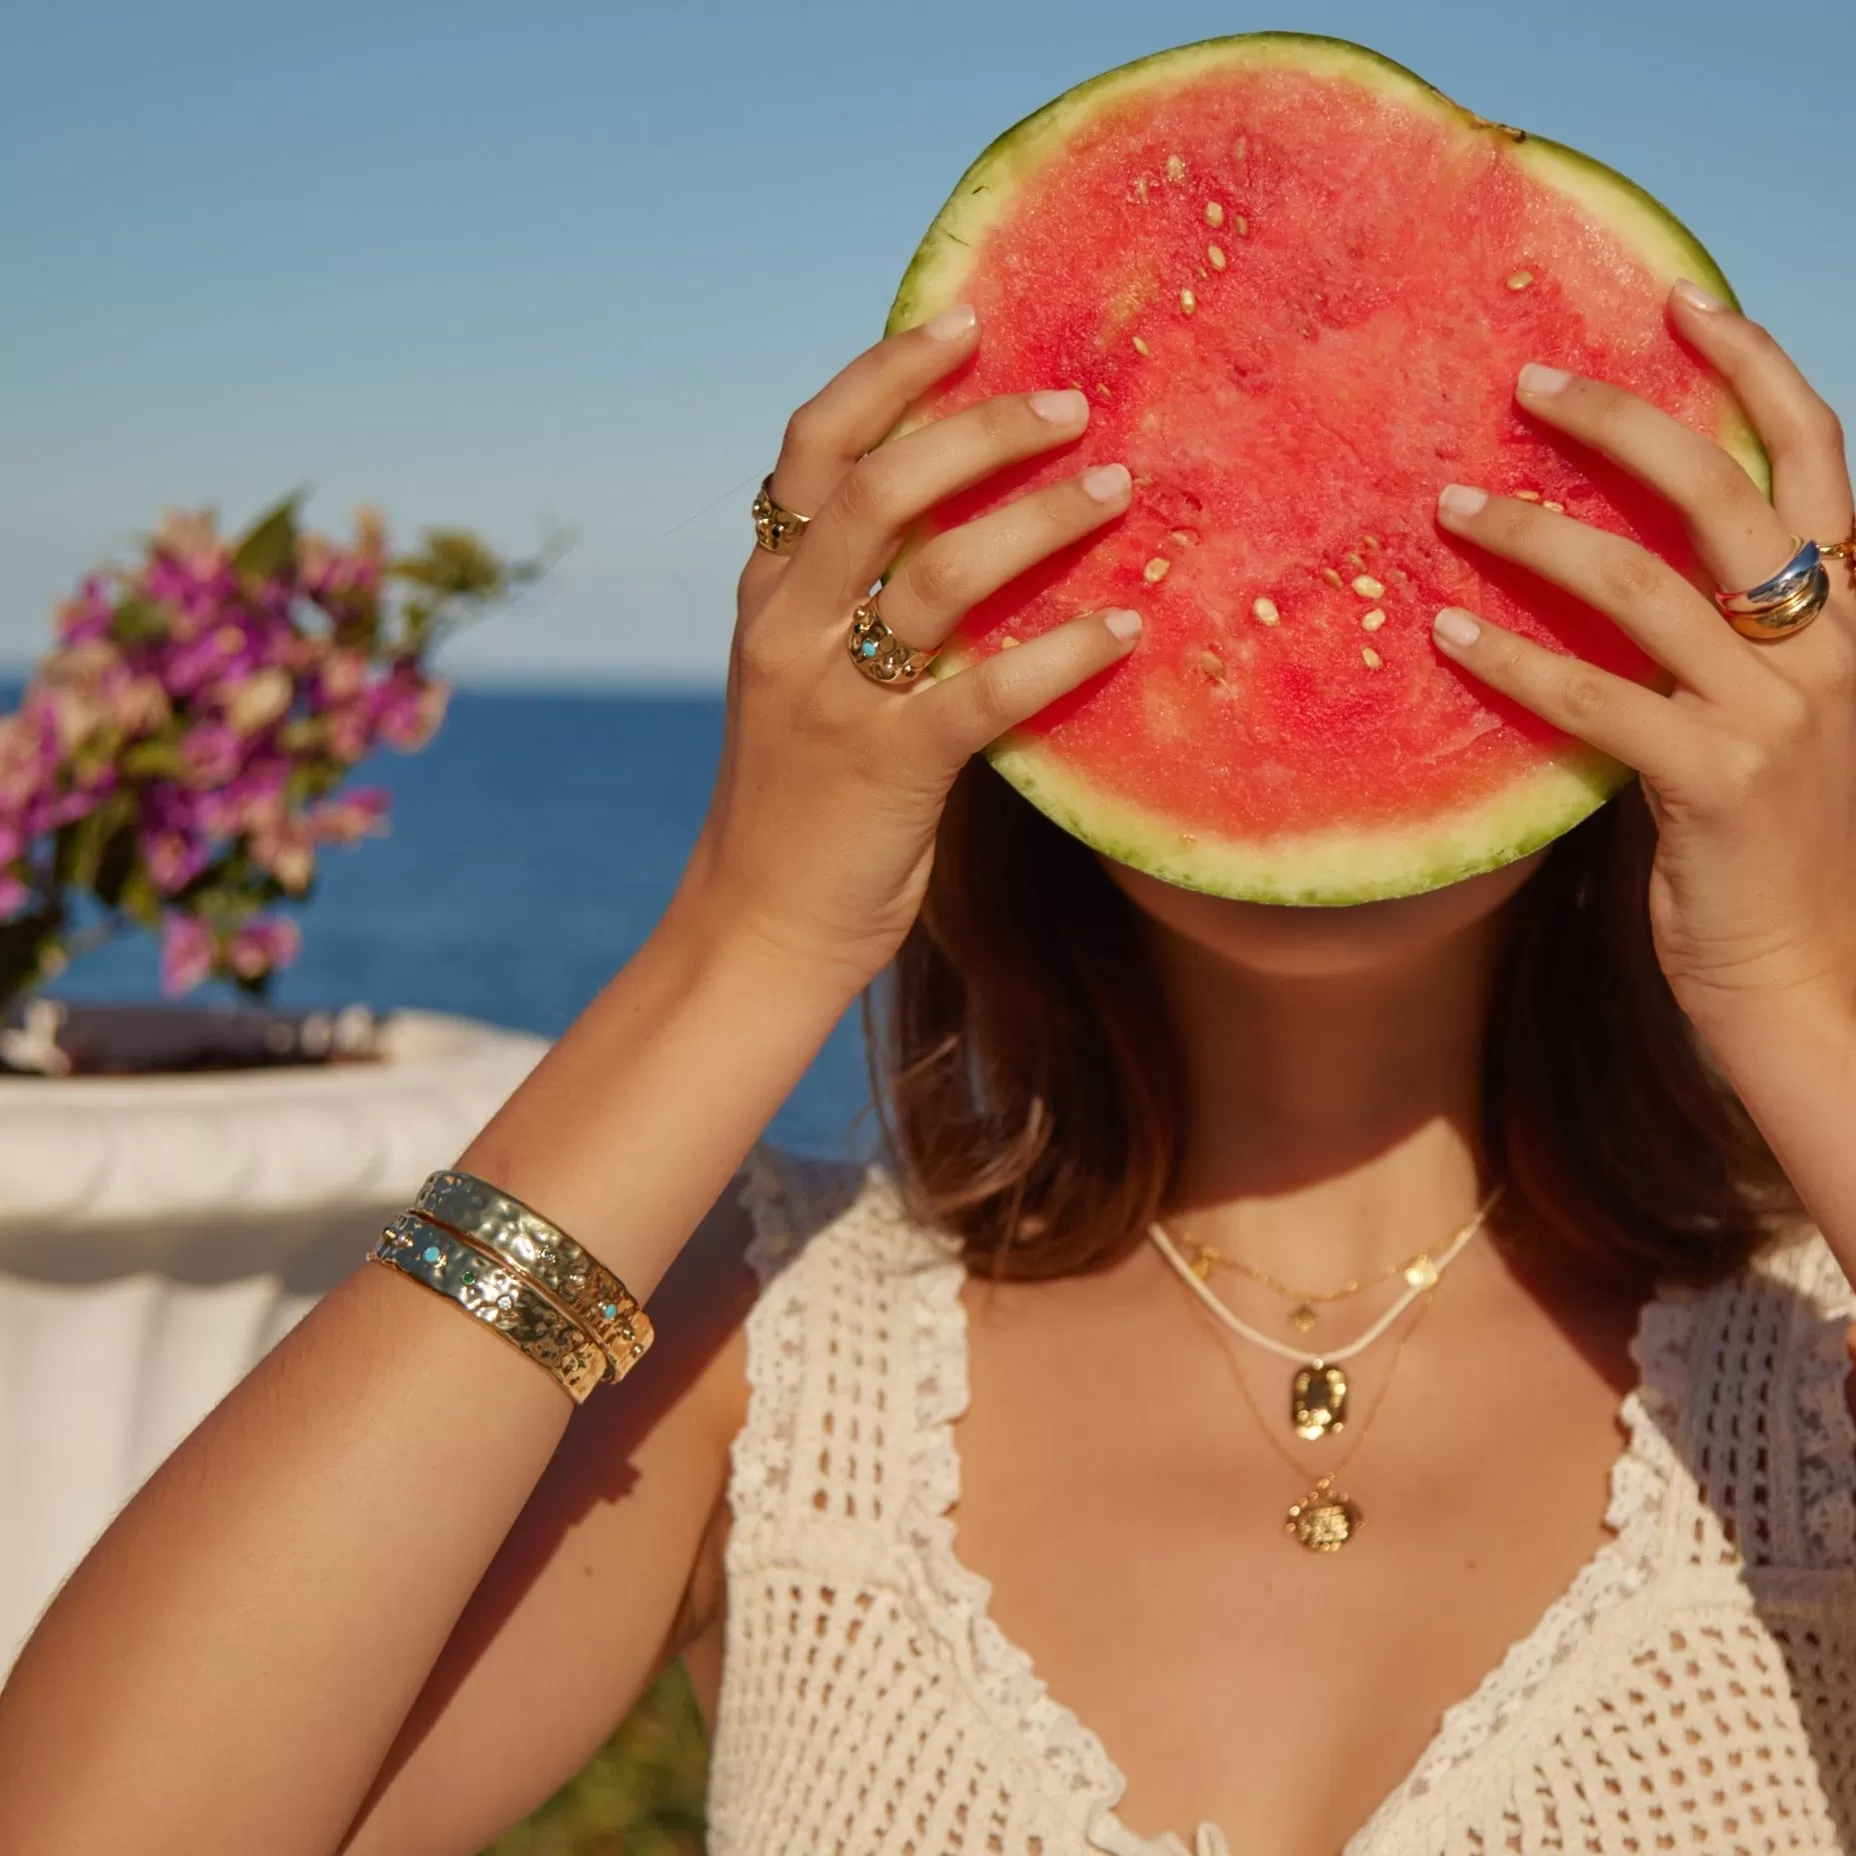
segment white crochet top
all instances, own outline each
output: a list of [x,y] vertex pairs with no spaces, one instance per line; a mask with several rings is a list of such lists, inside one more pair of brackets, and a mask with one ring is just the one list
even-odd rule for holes
[[[1050,1697],[1028,1658],[989,1618],[990,1583],[956,1558],[953,1517],[960,1468],[951,1427],[968,1400],[962,1265],[953,1239],[908,1220],[882,1172],[793,1160],[760,1149],[746,1189],[758,1226],[749,1254],[764,1287],[747,1317],[749,1409],[731,1449],[725,1652],[708,1787],[711,1856],[1235,1856],[1216,1825],[1149,1841],[1116,1819],[1125,1780],[1092,1730]],[[1623,1405],[1629,1440],[1612,1473],[1608,1539],[1534,1628],[1466,1700],[1449,1709],[1416,1766],[1349,1844],[1344,1856],[1454,1856],[1466,1852],[1731,1855],[1856,1850],[1856,1434],[1844,1398],[1851,1291],[1821,1238],[1810,1237],[1706,1291],[1667,1288],[1646,1305],[1633,1351],[1642,1377]]]

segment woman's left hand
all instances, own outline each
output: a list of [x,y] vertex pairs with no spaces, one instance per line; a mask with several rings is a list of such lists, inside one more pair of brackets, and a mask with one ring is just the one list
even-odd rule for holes
[[[1639,771],[1658,832],[1649,903],[1657,954],[1679,1002],[1705,1035],[1734,1030],[1779,1002],[1856,1027],[1856,563],[1829,560],[1830,604],[1802,631],[1768,642],[1743,639],[1704,592],[1641,546],[1535,505],[1453,485],[1439,499],[1439,521],[1450,532],[1532,570],[1608,615],[1675,679],[1666,695],[1456,611],[1440,614],[1433,634],[1446,656],[1548,721]],[[1726,377],[1772,458],[1774,496],[1770,505],[1739,463],[1709,440],[1622,389],[1536,364],[1521,371],[1516,395],[1521,408],[1610,459],[1667,499],[1684,518],[1705,570],[1728,589],[1759,585],[1790,558],[1796,534],[1830,545],[1852,533],[1852,490],[1838,420],[1768,334],[1741,316],[1682,284],[1670,296],[1675,328]]]

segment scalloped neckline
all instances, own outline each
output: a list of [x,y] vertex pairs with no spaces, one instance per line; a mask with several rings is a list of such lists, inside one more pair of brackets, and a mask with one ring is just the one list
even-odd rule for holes
[[[970,1403],[968,1317],[959,1292],[968,1271],[959,1256],[934,1243],[935,1266],[922,1286],[920,1327],[942,1344],[933,1349],[926,1374],[936,1381],[935,1409],[918,1415],[927,1495],[920,1546],[936,1587],[960,1602],[974,1640],[979,1675],[994,1677],[996,1689],[985,1696],[1002,1731],[1027,1744],[1047,1763],[1062,1755],[1083,1775],[1093,1796],[1085,1831],[1089,1847],[1103,1856],[1231,1856],[1228,1833],[1207,1819],[1190,1841],[1170,1828],[1149,1839],[1125,1824],[1115,1811],[1128,1786],[1126,1776],[1097,1733],[1051,1694],[1029,1651],[1005,1635],[991,1616],[992,1581],[959,1558],[955,1517],[962,1471],[955,1425]],[[1644,1492],[1667,1489],[1667,1471],[1654,1456],[1661,1433],[1648,1405],[1646,1348],[1654,1337],[1666,1347],[1672,1337],[1653,1331],[1692,1323],[1697,1296],[1660,1284],[1640,1306],[1629,1349],[1638,1377],[1620,1399],[1615,1416],[1625,1438],[1608,1471],[1605,1523],[1613,1528],[1529,1629],[1514,1640],[1472,1691],[1442,1711],[1435,1731],[1405,1775],[1346,1842],[1339,1856],[1368,1856],[1402,1810],[1428,1789],[1432,1776],[1457,1766],[1498,1731],[1510,1713],[1500,1705],[1524,1665],[1559,1664],[1591,1630],[1598,1614],[1642,1587],[1663,1515],[1663,1502],[1638,1500]]]

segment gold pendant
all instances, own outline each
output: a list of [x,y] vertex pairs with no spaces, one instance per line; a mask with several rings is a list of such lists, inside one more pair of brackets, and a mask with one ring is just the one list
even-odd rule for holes
[[1299,1370],[1291,1383],[1291,1421],[1296,1434],[1307,1441],[1314,1441],[1344,1428],[1348,1394],[1348,1381],[1340,1368],[1316,1360]]
[[1350,1541],[1363,1519],[1359,1508],[1346,1495],[1332,1492],[1333,1477],[1324,1475],[1301,1500],[1288,1509],[1284,1528],[1307,1550],[1323,1553],[1336,1552]]
[[1299,1333],[1306,1333],[1317,1323],[1317,1311],[1311,1305],[1304,1303],[1293,1308],[1288,1317],[1291,1327]]

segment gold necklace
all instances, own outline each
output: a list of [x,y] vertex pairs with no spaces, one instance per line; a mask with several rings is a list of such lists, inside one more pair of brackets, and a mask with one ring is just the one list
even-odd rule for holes
[[1422,1289],[1436,1280],[1436,1265],[1429,1252],[1422,1250],[1402,1262],[1393,1263],[1365,1278],[1356,1278],[1336,1288],[1324,1290],[1297,1289],[1261,1269],[1227,1255],[1208,1244],[1183,1239],[1195,1276],[1206,1282],[1214,1265],[1227,1267],[1293,1303],[1287,1318],[1294,1331],[1305,1334],[1316,1325],[1320,1306],[1348,1298],[1402,1274],[1407,1283]]
[[1148,1236],[1189,1289],[1227,1328],[1298,1367],[1290,1386],[1290,1422],[1297,1435],[1310,1442],[1345,1429],[1350,1387],[1341,1363],[1368,1348],[1389,1330],[1420,1295],[1433,1289],[1443,1273],[1479,1231],[1505,1188],[1499,1182],[1486,1196],[1472,1218],[1458,1230],[1430,1262],[1429,1270],[1408,1286],[1364,1333],[1344,1346],[1328,1348],[1314,1358],[1243,1321],[1198,1277],[1158,1220],[1149,1225]]
[[[1416,1315],[1397,1343],[1383,1383],[1344,1455],[1286,1510],[1283,1530],[1309,1552],[1336,1553],[1354,1537],[1364,1517],[1358,1504],[1346,1493],[1334,1487],[1341,1472],[1356,1455],[1387,1396],[1402,1354],[1435,1299],[1436,1284],[1425,1289]],[[1230,1348],[1220,1341],[1217,1346],[1236,1382],[1241,1395],[1267,1444],[1300,1477],[1306,1473],[1305,1466],[1277,1439],[1258,1406]]]

